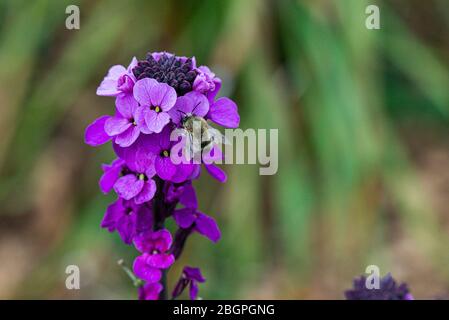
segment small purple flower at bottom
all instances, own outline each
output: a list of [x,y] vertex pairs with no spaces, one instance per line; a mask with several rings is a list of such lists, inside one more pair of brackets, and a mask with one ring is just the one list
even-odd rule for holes
[[379,289],[368,289],[366,285],[366,277],[364,276],[354,279],[353,284],[353,288],[349,290],[345,291],[345,296],[347,300],[415,300],[409,291],[407,284],[403,283],[402,282],[399,286],[390,274],[387,274],[386,276],[380,279],[380,285]]
[[182,275],[175,287],[171,297],[175,298],[182,294],[185,288],[190,285],[189,291],[189,295],[191,300],[196,300],[198,295],[198,283],[203,283],[207,280],[202,276],[200,269],[186,266],[184,267]]
[[163,289],[163,286],[158,282],[154,283],[147,283],[143,285],[138,288],[138,296],[139,300],[158,300],[159,298],[160,293]]
[[137,205],[132,201],[128,201],[121,198],[118,198],[115,202],[108,206],[107,210],[101,223],[101,227],[108,229],[109,232],[117,231],[123,241],[127,244],[131,244],[134,236],[144,231],[151,229],[152,225],[152,213],[150,208],[146,205]]
[[162,275],[161,269],[167,269],[173,264],[175,259],[173,255],[168,252],[172,243],[172,238],[170,232],[165,229],[154,231],[148,231],[141,233],[134,237],[134,246],[143,254],[135,259],[133,266],[133,271],[137,277],[150,283],[158,282],[161,279]]

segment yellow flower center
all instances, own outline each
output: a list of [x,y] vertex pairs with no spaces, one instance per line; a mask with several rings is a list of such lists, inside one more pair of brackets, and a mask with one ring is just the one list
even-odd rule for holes
[[169,152],[166,150],[164,150],[163,153],[164,156],[167,157],[169,156]]
[[158,113],[162,110],[161,109],[159,106],[155,106],[154,110],[156,110],[154,111]]

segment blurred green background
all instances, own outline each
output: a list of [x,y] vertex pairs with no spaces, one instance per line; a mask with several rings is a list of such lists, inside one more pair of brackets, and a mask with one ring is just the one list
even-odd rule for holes
[[[199,64],[208,64],[224,81],[222,93],[238,102],[242,128],[279,128],[279,170],[275,176],[260,176],[257,165],[227,165],[228,183],[221,185],[205,174],[196,184],[201,210],[216,217],[222,229],[222,240],[216,245],[197,235],[191,236],[181,260],[168,272],[171,289],[184,264],[201,267],[208,281],[200,289],[201,298],[258,299],[342,299],[354,276],[364,273],[367,264],[379,265],[382,275],[390,271],[399,281],[408,281],[415,298],[446,297],[449,290],[449,151],[448,144],[449,96],[449,1],[404,0],[378,1],[348,0],[274,0],[148,1],[0,0],[0,298],[83,298],[87,299],[136,298],[134,287],[115,262],[122,257],[129,265],[138,253],[98,226],[113,195],[105,196],[99,191],[100,164],[114,159],[109,145],[94,149],[83,144],[84,128],[99,115],[113,113],[114,99],[95,96],[96,87],[112,64],[128,64],[132,56],[143,58],[147,51],[170,51],[180,55],[195,56]],[[65,7],[71,4],[81,7],[81,30],[65,29]],[[377,4],[381,11],[381,30],[365,29],[366,5]],[[77,264],[81,271],[81,290],[65,289],[66,265]]]

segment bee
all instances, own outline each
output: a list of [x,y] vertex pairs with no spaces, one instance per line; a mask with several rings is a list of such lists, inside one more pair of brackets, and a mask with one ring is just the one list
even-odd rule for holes
[[214,128],[210,126],[206,119],[202,117],[193,114],[193,113],[198,105],[193,109],[192,113],[185,113],[181,111],[183,115],[181,122],[181,127],[186,131],[188,138],[188,144],[190,147],[190,153],[193,157],[197,156],[201,156],[201,152],[206,149],[208,151],[216,144],[220,144],[224,142],[224,137],[219,131]]

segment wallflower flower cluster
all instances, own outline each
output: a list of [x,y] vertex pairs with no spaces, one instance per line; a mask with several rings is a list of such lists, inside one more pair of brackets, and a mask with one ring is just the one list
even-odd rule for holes
[[[188,133],[192,118],[207,127],[210,122],[229,128],[238,128],[240,119],[236,105],[229,97],[216,98],[222,81],[206,66],[197,67],[195,58],[180,57],[166,52],[148,53],[145,60],[139,61],[134,57],[128,67],[118,65],[111,67],[97,90],[97,95],[115,97],[115,114],[100,117],[87,127],[84,140],[90,146],[98,146],[111,141],[117,158],[110,163],[102,166],[103,173],[99,182],[100,189],[104,194],[115,191],[117,200],[108,206],[100,226],[111,232],[117,232],[125,244],[132,245],[141,253],[134,260],[132,273],[140,279],[138,291],[139,299],[152,299],[167,298],[168,291],[163,280],[164,274],[180,256],[187,238],[193,233],[197,233],[216,243],[220,238],[220,231],[214,219],[199,210],[196,196],[192,181],[200,176],[202,165],[189,159],[176,164],[170,156],[177,141],[171,141],[171,132],[182,127]],[[172,298],[178,297],[186,287],[190,288],[190,299],[195,300],[198,294],[198,284],[205,281],[199,268],[185,267],[180,279],[172,294]],[[226,174],[217,166],[209,161],[204,167],[209,174],[220,182],[226,182]],[[172,217],[178,228],[173,236],[165,227],[165,220]],[[212,158],[221,156],[213,142],[207,144]]]

